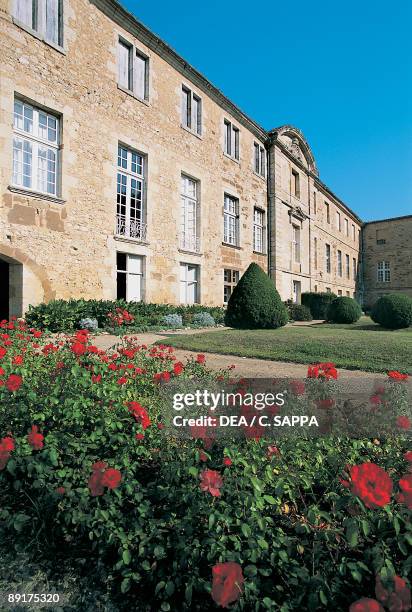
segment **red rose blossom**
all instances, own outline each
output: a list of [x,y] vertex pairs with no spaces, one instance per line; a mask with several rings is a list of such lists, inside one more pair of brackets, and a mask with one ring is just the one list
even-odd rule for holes
[[83,355],[86,351],[87,350],[84,344],[84,343],[77,341],[78,342],[74,342],[71,347],[71,351],[77,356],[79,356]]
[[404,455],[404,459],[408,462],[412,462],[412,449],[411,451],[407,451]]
[[197,363],[202,364],[204,364],[206,360],[205,355],[203,354],[198,354],[196,359]]
[[399,576],[395,575],[392,581],[391,589],[386,589],[382,583],[380,576],[376,576],[375,594],[378,600],[391,612],[408,612],[411,608],[411,592],[404,579]]
[[64,487],[59,487],[57,488],[56,489],[56,493],[60,495],[64,495],[66,491]]
[[184,368],[183,364],[181,362],[177,362],[174,364],[173,371],[176,376],[178,376],[183,373]]
[[410,509],[412,510],[412,473],[402,476],[399,482],[399,487],[402,492],[398,494],[397,499],[398,502],[403,503]]
[[6,382],[6,387],[10,392],[14,392],[19,390],[19,389],[22,384],[23,380],[21,376],[14,374],[10,374]]
[[145,436],[144,435],[143,433],[138,433],[135,435],[135,439],[139,441],[143,440]]
[[226,457],[223,460],[223,464],[228,467],[232,465],[232,460],[230,458]]
[[408,379],[408,374],[403,374],[397,371],[389,371],[387,376],[393,380],[400,381],[404,381]]
[[280,454],[280,453],[279,449],[275,446],[273,446],[269,445],[267,451],[267,457],[270,459],[275,456],[279,456]]
[[148,414],[147,410],[136,401],[131,401],[127,403],[130,413],[133,415],[137,422],[141,424],[142,428],[145,430],[151,425],[151,421]]
[[351,604],[349,608],[349,612],[384,612],[384,609],[379,602],[374,599],[368,598],[362,598]]
[[27,440],[34,450],[40,450],[43,448],[44,444],[44,436],[40,433],[38,433],[38,426],[34,425],[33,424],[31,430],[27,436]]
[[120,471],[114,468],[109,468],[103,473],[102,477],[101,484],[106,487],[110,489],[114,489],[118,487],[122,479]]
[[200,481],[200,489],[205,492],[209,492],[213,497],[219,497],[221,494],[220,489],[223,484],[223,480],[221,476],[218,471],[207,469],[200,474],[201,483]]
[[411,423],[409,418],[405,416],[399,416],[396,421],[397,426],[401,429],[407,430],[411,428]]
[[366,507],[371,508],[376,508],[383,507],[389,503],[391,497],[393,485],[392,481],[387,472],[374,463],[366,462],[362,464],[350,467],[350,484],[351,492],[362,500]]
[[217,563],[212,569],[212,578],[213,576],[211,596],[215,603],[224,608],[226,608],[232,603],[236,602],[242,594],[244,579],[241,566],[237,563],[233,562],[228,562],[224,563]]

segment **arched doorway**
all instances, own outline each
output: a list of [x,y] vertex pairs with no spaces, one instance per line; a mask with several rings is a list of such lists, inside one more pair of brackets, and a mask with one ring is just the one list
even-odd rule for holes
[[23,312],[23,265],[19,262],[0,253],[0,320],[8,319],[12,316],[22,316]]

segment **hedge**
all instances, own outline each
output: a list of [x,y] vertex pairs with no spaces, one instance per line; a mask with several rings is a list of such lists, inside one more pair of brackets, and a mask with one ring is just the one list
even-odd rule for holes
[[355,300],[349,297],[337,297],[329,304],[327,312],[327,320],[334,323],[353,323],[358,321],[362,314],[361,308]]
[[338,296],[331,292],[304,292],[301,297],[301,301],[303,305],[307,306],[310,310],[313,318],[319,320],[326,319],[327,315],[327,311],[329,304]]
[[412,325],[412,298],[403,294],[388,294],[378,299],[372,309],[371,316],[372,320],[384,327],[391,329],[395,329],[406,328]]

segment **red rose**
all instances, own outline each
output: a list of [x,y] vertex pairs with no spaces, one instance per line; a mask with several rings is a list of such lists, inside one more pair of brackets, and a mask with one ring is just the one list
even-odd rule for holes
[[387,376],[393,380],[400,381],[404,381],[408,379],[408,374],[403,374],[397,371],[389,371]]
[[146,429],[151,425],[151,421],[148,414],[147,410],[136,401],[129,401],[128,404],[129,410],[136,420],[138,422],[141,424],[144,430]]
[[228,467],[232,465],[232,462],[230,458],[226,457],[223,460],[223,464]]
[[404,457],[407,462],[412,462],[412,449],[411,451],[407,451],[404,455]]
[[371,508],[376,508],[383,507],[389,503],[391,497],[393,485],[392,481],[387,472],[375,464],[370,462],[350,467],[350,474],[351,482],[350,484],[351,492],[362,500],[366,507]]
[[161,376],[162,380],[169,381],[171,376],[170,373],[171,372],[165,371],[161,373]]
[[0,452],[10,452],[14,450],[15,448],[14,440],[10,437],[9,436],[2,438],[0,441]]
[[23,356],[21,355],[17,355],[13,358],[12,363],[14,365],[22,365],[23,363]]
[[106,487],[110,489],[114,489],[118,487],[122,479],[120,471],[114,468],[109,468],[103,473],[102,477],[101,484]]
[[117,380],[117,384],[120,385],[126,384],[127,382],[127,377],[123,377],[125,376],[121,377]]
[[78,341],[74,343],[73,343],[71,347],[71,351],[77,356],[79,356],[83,355],[86,351],[87,350],[83,343]]
[[6,382],[6,388],[11,392],[18,391],[21,385],[23,380],[21,376],[14,374],[10,374]]
[[100,383],[102,381],[102,377],[101,374],[97,374],[99,375],[92,375],[92,377],[91,378],[93,383]]
[[383,401],[381,395],[377,394],[370,396],[370,403],[374,405],[378,405],[382,403]]
[[374,599],[368,598],[362,598],[351,604],[349,608],[349,612],[384,612],[384,609],[379,602]]
[[399,481],[399,486],[402,492],[397,496],[397,500],[401,503],[404,503],[408,508],[412,510],[412,474],[405,474]]
[[144,435],[143,433],[138,433],[135,435],[135,439],[139,441],[143,440],[145,436]]
[[174,365],[173,371],[176,376],[178,376],[183,373],[184,368],[183,364],[180,362],[176,362]]
[[211,595],[214,602],[224,608],[228,607],[232,603],[236,602],[242,594],[244,580],[241,566],[237,563],[234,562],[218,563],[212,569],[212,574],[213,578]]
[[59,487],[57,488],[56,489],[56,493],[60,495],[64,495],[66,491],[64,487]]
[[204,364],[206,360],[205,355],[203,354],[198,354],[196,359],[197,363],[202,364]]
[[221,476],[218,471],[207,469],[200,474],[201,483],[200,484],[200,489],[205,492],[209,492],[213,497],[218,497],[221,495],[220,488],[224,484]]
[[411,425],[411,423],[408,417],[404,416],[399,416],[396,421],[397,426],[401,429],[405,429],[406,430],[410,429]]
[[27,436],[27,439],[32,448],[36,450],[40,450],[43,448],[44,444],[44,436],[40,433],[38,433],[38,426],[34,425],[33,424],[31,430]]
[[268,458],[270,459],[274,456],[279,456],[280,454],[280,453],[279,449],[275,446],[268,446],[267,453]]
[[93,497],[103,495],[104,492],[104,488],[102,484],[102,479],[103,473],[99,470],[95,470],[90,477],[88,482],[88,486]]
[[0,366],[0,376],[4,375],[5,374],[5,370]]
[[199,460],[203,462],[207,462],[208,458],[208,457],[204,451],[202,450],[200,450],[199,453]]
[[106,469],[107,467],[107,463],[103,461],[96,461],[92,466],[92,470],[95,471],[102,471]]
[[399,576],[395,575],[392,582],[391,589],[386,589],[383,585],[380,576],[376,576],[375,594],[378,600],[388,608],[389,612],[406,612],[411,609],[411,593],[404,579]]
[[1,359],[7,354],[7,350],[3,347],[0,347],[0,359]]

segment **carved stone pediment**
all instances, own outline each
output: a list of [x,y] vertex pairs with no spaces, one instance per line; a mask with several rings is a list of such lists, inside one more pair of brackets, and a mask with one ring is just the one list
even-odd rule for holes
[[297,138],[293,138],[285,141],[285,145],[291,154],[302,163],[306,162],[299,144],[299,140]]
[[308,218],[308,215],[304,212],[300,206],[291,206],[289,211],[288,212],[289,216],[297,219],[301,222],[302,222]]

